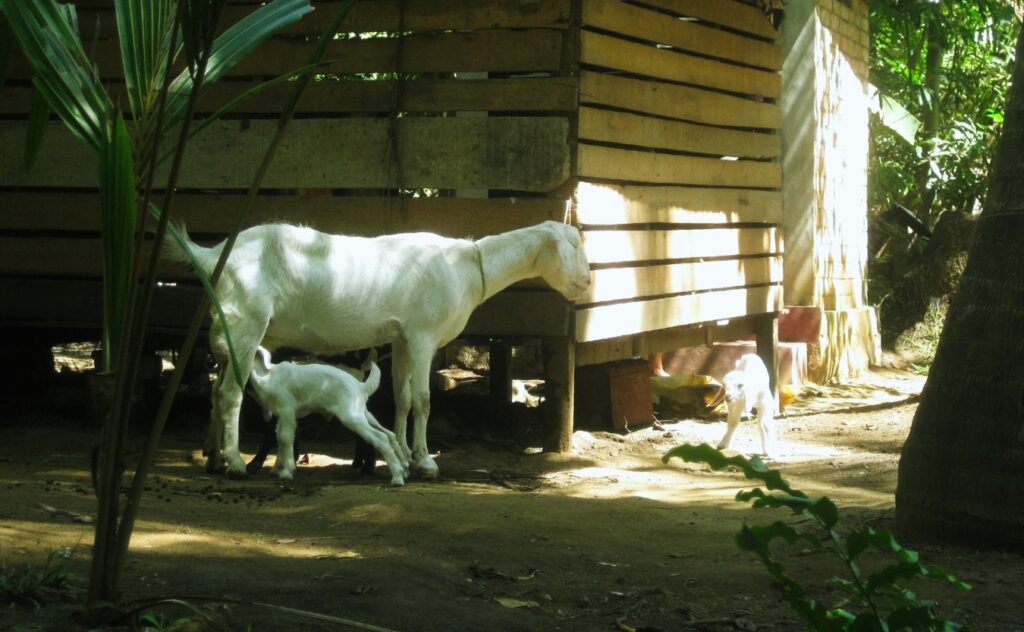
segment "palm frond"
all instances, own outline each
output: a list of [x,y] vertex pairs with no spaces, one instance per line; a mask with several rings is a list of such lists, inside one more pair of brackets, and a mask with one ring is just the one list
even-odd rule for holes
[[1,7],[24,55],[36,72],[34,83],[36,89],[44,96],[51,107],[75,135],[97,150],[105,141],[112,104],[104,90],[95,67],[86,55],[78,37],[76,14],[73,5],[60,5],[53,0],[4,0]]
[[4,85],[14,49],[14,35],[3,11],[0,11],[0,89]]
[[23,167],[25,171],[30,170],[37,156],[49,124],[49,117],[52,110],[44,94],[38,89],[34,87],[30,101],[30,113],[24,150]]
[[[313,9],[307,0],[272,0],[251,13],[229,28],[214,41],[205,75],[204,86],[212,85],[221,78],[259,45],[280,29],[296,21]],[[164,131],[168,131],[181,121],[193,83],[191,73],[186,68],[172,83],[169,91]]]
[[129,106],[134,118],[143,121],[152,106],[153,99],[162,83],[166,57],[172,44],[173,23],[176,18],[176,0],[118,0],[115,5],[119,41]]
[[109,134],[100,146],[99,157],[99,174],[104,270],[103,283],[105,332],[104,351],[107,371],[117,370],[115,364],[120,350],[132,275],[136,207],[134,165],[132,146],[124,120],[120,113],[116,113]]

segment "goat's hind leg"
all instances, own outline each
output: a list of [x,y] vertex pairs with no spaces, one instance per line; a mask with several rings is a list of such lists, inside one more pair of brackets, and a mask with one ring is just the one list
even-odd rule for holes
[[404,454],[396,434],[382,425],[368,409],[366,415],[367,421],[372,428],[384,434],[388,442],[402,467],[405,476],[409,476],[409,469],[410,461]]
[[340,411],[341,415],[335,414],[344,425],[360,437],[376,450],[387,463],[392,476],[391,484],[397,486],[403,486],[406,470],[391,444],[388,436],[382,432],[371,426],[368,419],[351,412]]
[[761,441],[762,452],[767,458],[774,454],[776,440],[774,422],[774,401],[770,398],[762,402],[758,410],[757,418]]
[[297,421],[292,411],[280,411],[276,428],[277,440],[277,453],[275,463],[272,469],[272,475],[284,480],[293,480],[296,463],[294,455],[294,444],[297,425]]

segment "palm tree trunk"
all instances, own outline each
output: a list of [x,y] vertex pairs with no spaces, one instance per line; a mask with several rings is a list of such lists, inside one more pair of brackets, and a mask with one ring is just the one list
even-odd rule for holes
[[1023,31],[1017,46],[1017,55],[1002,135],[994,158],[987,201],[977,225],[964,274],[951,304],[934,361],[900,461],[896,501],[896,526],[903,536],[966,543],[978,546],[1024,550],[1024,334],[1024,179],[1024,38]]

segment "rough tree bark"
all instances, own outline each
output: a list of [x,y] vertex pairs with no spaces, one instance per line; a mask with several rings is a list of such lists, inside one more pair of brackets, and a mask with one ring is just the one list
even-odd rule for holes
[[988,197],[976,227],[965,271],[949,310],[933,364],[900,461],[896,501],[896,528],[905,537],[967,543],[977,546],[1024,550],[1024,335],[1024,188],[1024,31],[1018,41],[1016,61],[1002,135],[993,161]]

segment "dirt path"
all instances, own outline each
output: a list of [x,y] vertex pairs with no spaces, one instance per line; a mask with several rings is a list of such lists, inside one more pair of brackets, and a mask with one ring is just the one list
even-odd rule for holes
[[[295,481],[286,485],[264,474],[239,482],[206,475],[198,454],[203,428],[179,428],[166,437],[136,532],[125,585],[130,599],[182,597],[234,630],[342,629],[339,625],[238,602],[260,602],[359,621],[392,630],[667,630],[799,630],[797,620],[775,592],[758,562],[735,547],[732,537],[744,521],[763,522],[782,516],[755,513],[732,499],[737,489],[751,487],[736,473],[715,473],[694,465],[660,462],[665,451],[683,442],[718,441],[725,422],[670,421],[626,435],[576,432],[573,455],[539,454],[511,443],[480,439],[452,443],[437,458],[444,479],[389,489],[382,465],[374,479],[355,478],[348,469],[349,447],[335,442],[306,442],[311,462],[299,468]],[[922,380],[896,373],[797,402],[780,422],[781,454],[776,464],[796,488],[834,498],[843,510],[841,524],[891,527],[898,454],[912,419],[915,403],[891,404],[913,395]],[[95,509],[88,474],[87,446],[94,440],[81,421],[33,413],[0,420],[0,554],[7,569],[43,561],[52,551],[67,552],[73,586],[84,589],[92,527],[86,521]],[[955,593],[934,584],[916,583],[917,592],[937,600],[942,614],[980,630],[1022,630],[1017,603],[1024,580],[1024,558],[1015,555],[926,546],[918,548],[926,564],[940,565],[975,586],[970,593]],[[25,607],[0,609],[0,630],[68,629],[69,605],[49,604],[37,611]],[[828,602],[826,579],[840,570],[827,559],[797,551],[787,559],[791,570]],[[732,446],[741,452],[755,447],[754,425],[742,425]],[[192,619],[193,629],[202,629],[200,616],[176,608],[166,615]]]

